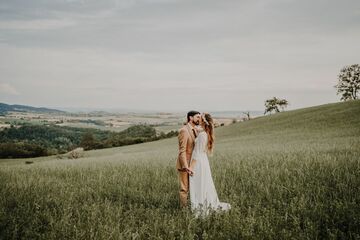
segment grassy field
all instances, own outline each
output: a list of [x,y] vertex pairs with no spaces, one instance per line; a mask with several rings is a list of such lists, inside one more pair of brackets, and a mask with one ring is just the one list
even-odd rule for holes
[[177,151],[177,138],[142,144],[87,152],[83,159],[69,160],[52,157],[32,159],[33,164],[26,164],[24,159],[0,160],[0,239],[360,239],[360,101],[330,104],[281,113],[231,125],[227,127],[217,128],[215,152],[210,160],[214,181],[221,201],[229,202],[233,207],[229,212],[211,215],[205,219],[195,219],[189,210],[180,210],[178,200],[178,181],[175,166]]

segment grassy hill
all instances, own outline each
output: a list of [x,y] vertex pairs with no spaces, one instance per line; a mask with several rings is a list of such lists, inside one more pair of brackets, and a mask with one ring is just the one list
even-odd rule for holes
[[31,159],[35,164],[25,165],[24,159],[0,160],[0,239],[24,238],[29,239],[224,239],[248,238],[253,239],[321,239],[336,238],[353,239],[360,238],[360,147],[360,101],[324,105],[285,112],[263,117],[217,129],[215,153],[210,159],[213,176],[220,200],[232,204],[231,212],[212,215],[205,219],[195,219],[190,211],[181,211],[178,206],[178,182],[175,164],[177,153],[177,139],[173,138],[144,144],[86,152],[86,158],[71,160],[61,160],[51,157]]

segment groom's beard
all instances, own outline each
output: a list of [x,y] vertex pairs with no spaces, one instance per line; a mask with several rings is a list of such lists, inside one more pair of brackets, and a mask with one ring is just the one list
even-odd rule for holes
[[197,126],[201,123],[198,121],[194,122],[196,121],[193,121],[193,124]]

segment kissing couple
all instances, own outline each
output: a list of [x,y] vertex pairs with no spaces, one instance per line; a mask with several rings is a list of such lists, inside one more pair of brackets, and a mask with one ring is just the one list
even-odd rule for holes
[[195,214],[197,216],[205,216],[209,214],[211,210],[229,210],[231,207],[229,203],[220,202],[213,182],[208,158],[208,154],[213,152],[215,136],[214,135],[214,122],[212,116],[208,113],[201,113],[197,111],[191,111],[187,113],[187,123],[180,129],[178,137],[179,147],[179,152],[176,165],[178,171],[180,184],[180,207],[185,209],[188,205],[188,195],[190,192],[190,199],[191,209]]

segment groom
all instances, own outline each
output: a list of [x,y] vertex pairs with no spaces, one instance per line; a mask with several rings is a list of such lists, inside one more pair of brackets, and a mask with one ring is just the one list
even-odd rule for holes
[[178,138],[179,144],[179,153],[176,165],[179,174],[180,188],[180,205],[183,209],[183,207],[187,207],[187,203],[189,188],[189,175],[193,174],[189,168],[191,157],[195,142],[195,138],[197,137],[197,131],[195,126],[199,125],[201,116],[198,111],[191,111],[187,113],[187,124],[182,127],[179,132]]

